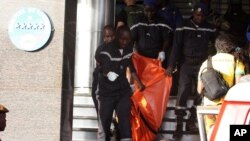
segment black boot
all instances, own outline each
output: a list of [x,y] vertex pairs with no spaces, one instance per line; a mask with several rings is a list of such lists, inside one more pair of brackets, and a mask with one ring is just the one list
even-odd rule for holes
[[191,107],[190,112],[191,115],[190,116],[187,122],[186,123],[186,131],[197,132],[199,131],[196,125],[197,121],[196,107],[195,109],[195,107]]
[[185,110],[181,109],[176,109],[178,110],[175,110],[176,117],[176,121],[177,125],[176,124],[176,129],[173,134],[173,138],[176,140],[180,140],[183,134],[183,118],[186,114]]
[[[176,140],[181,139],[181,138],[183,134],[183,123],[180,123],[180,121],[178,121],[176,127],[176,129],[173,134],[173,138]],[[179,122],[179,123],[178,124],[178,122]]]

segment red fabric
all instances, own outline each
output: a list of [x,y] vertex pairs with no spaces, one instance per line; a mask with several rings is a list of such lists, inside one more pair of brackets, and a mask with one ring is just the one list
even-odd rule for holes
[[166,108],[170,93],[172,82],[172,77],[165,76],[165,69],[160,66],[161,62],[158,60],[144,57],[134,53],[133,56],[133,62],[137,71],[138,76],[146,87],[144,91],[140,92],[135,85],[135,91],[132,97],[131,96],[132,102],[131,114],[132,130],[132,135],[133,141],[151,141],[156,138],[156,134],[162,122]]

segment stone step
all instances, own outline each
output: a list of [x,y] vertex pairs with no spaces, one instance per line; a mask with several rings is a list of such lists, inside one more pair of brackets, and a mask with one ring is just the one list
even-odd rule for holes
[[85,104],[94,105],[92,97],[87,95],[76,95],[75,94],[73,103],[76,104],[80,104],[78,105],[82,104]]
[[81,128],[86,129],[84,128],[89,129],[90,128],[97,129],[98,127],[97,119],[73,119],[73,128]]
[[81,107],[77,106],[79,107],[73,107],[73,116],[97,116],[96,109],[93,107],[83,107],[79,106]]
[[[75,93],[74,96],[73,118],[73,141],[93,141],[97,139],[97,131],[98,127],[96,110],[95,109],[91,95],[88,93]],[[171,96],[169,99],[168,106],[166,110],[161,128],[159,132],[161,134],[166,138],[169,139],[171,138],[176,126],[176,117],[174,112],[175,108],[176,98],[175,96]],[[188,135],[184,138],[191,138],[194,140],[191,141],[200,141],[192,138],[194,138],[198,137],[199,139],[199,136],[195,133],[184,131],[184,135]],[[188,101],[187,105],[191,106],[193,103],[193,98],[189,98]],[[185,122],[188,117],[188,113],[185,117],[183,131],[185,128]],[[190,137],[190,136],[194,136],[195,137]],[[187,141],[189,140],[184,140]]]
[[[73,108],[73,116],[79,116],[86,117],[90,116],[95,117],[93,116],[97,117],[96,109],[95,109],[94,105],[82,104],[75,104]],[[174,119],[176,118],[175,111],[175,107],[167,107],[166,111],[164,115],[164,117],[171,118],[169,119]],[[189,107],[186,111],[187,115],[183,117],[185,118],[183,119],[187,119],[189,116],[190,112],[189,111]]]
[[[97,131],[98,127],[98,125],[96,117],[74,117],[73,122],[73,129],[80,129],[84,131],[84,130],[89,131]],[[163,121],[159,132],[166,134],[172,134],[176,127],[176,124],[175,119],[167,119]],[[186,123],[187,120],[184,120],[183,123],[183,130],[185,134],[198,134],[198,132],[193,132],[185,131],[185,127]],[[110,127],[113,128],[113,125]],[[198,128],[198,125],[197,126]]]
[[[87,129],[89,130],[78,128],[74,128],[73,133],[73,140],[71,141],[92,141],[97,140],[97,129]],[[182,138],[178,141],[200,141],[200,138],[198,134],[196,133],[185,131],[184,130]],[[172,135],[174,131],[159,131],[159,132],[158,136],[162,136],[158,138],[163,138],[167,140],[165,141],[173,141],[172,138],[173,138]],[[113,141],[114,141],[114,137],[110,140]],[[155,140],[158,141],[160,140]]]
[[[87,131],[79,129],[75,129],[72,134],[73,138],[72,141],[97,141],[97,130],[91,131]],[[115,141],[114,137],[111,137],[111,141]]]
[[[74,101],[73,103],[77,105],[82,105],[80,104],[89,105],[94,105],[92,97],[90,94],[75,94],[74,97]],[[169,99],[167,106],[168,107],[175,107],[176,103],[176,97],[174,96],[170,96]],[[190,107],[193,105],[193,97],[190,97],[187,102],[187,106]]]
[[72,133],[72,137],[73,137],[72,141],[96,141],[97,139],[97,131],[85,131],[87,130],[82,131],[80,130],[74,129]]

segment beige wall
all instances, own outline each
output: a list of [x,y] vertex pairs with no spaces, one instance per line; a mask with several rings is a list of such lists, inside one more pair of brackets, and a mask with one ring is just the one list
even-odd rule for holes
[[[0,103],[6,106],[10,111],[7,115],[7,126],[4,132],[0,132],[0,138],[4,141],[59,141],[60,135],[60,125],[61,103],[62,68],[63,56],[63,46],[64,22],[65,0],[1,0],[0,3],[1,6],[0,11],[0,77]],[[54,35],[49,45],[41,50],[34,52],[26,52],[15,48],[8,37],[8,25],[13,15],[24,7],[31,7],[38,8],[46,12],[52,20],[55,30]]]

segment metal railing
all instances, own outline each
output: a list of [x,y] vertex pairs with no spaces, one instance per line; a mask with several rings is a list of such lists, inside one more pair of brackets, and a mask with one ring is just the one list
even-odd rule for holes
[[199,129],[200,137],[200,141],[205,141],[209,140],[207,138],[207,134],[205,128],[204,115],[218,115],[219,113],[219,106],[197,106],[197,116]]

